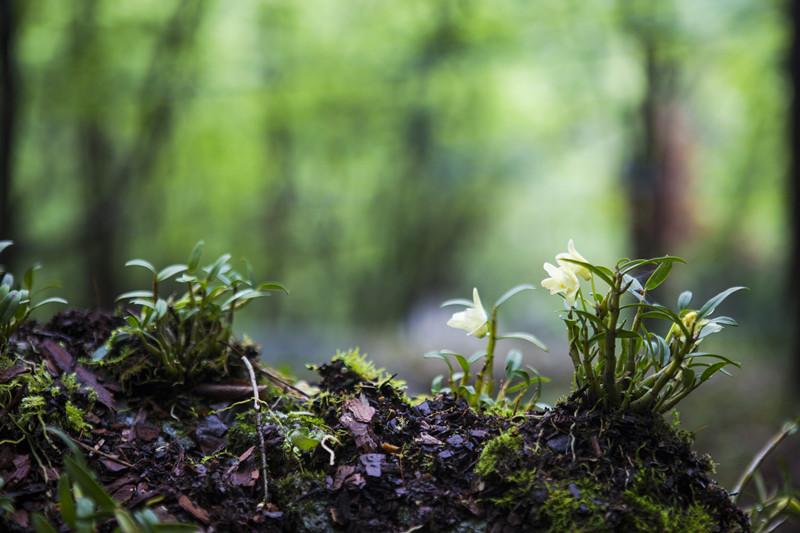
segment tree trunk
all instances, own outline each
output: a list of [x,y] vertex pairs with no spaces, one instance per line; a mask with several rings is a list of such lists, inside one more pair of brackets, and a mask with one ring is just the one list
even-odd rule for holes
[[[14,169],[13,164],[17,125],[17,99],[18,77],[15,53],[16,34],[19,17],[17,6],[15,0],[0,0],[0,239],[11,239],[16,238],[14,224],[14,211],[11,199]],[[4,261],[8,262],[9,255],[5,255]],[[13,248],[8,251],[13,252]]]

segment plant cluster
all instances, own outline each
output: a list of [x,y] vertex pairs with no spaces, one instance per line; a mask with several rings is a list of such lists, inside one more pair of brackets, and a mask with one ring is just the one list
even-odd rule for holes
[[[527,342],[546,352],[547,348],[535,335],[524,332],[498,333],[498,314],[501,307],[515,295],[535,288],[530,285],[519,285],[506,292],[493,305],[489,314],[483,306],[477,288],[473,289],[473,300],[457,299],[445,301],[441,306],[463,306],[464,310],[454,314],[448,322],[448,326],[466,331],[467,335],[486,340],[486,348],[468,357],[450,350],[444,349],[427,353],[424,357],[439,359],[445,362],[448,368],[447,384],[443,385],[445,376],[440,375],[433,379],[432,393],[452,393],[464,398],[474,407],[487,406],[510,406],[515,414],[520,407],[521,401],[528,396],[524,409],[536,404],[540,396],[542,383],[548,381],[532,366],[522,367],[522,353],[515,349],[508,350],[505,361],[505,375],[495,395],[494,362],[498,340],[519,340]],[[472,373],[472,366],[480,362],[480,371]]]
[[[726,298],[745,287],[732,287],[716,295],[697,308],[692,306],[692,292],[680,293],[675,311],[652,300],[651,293],[667,279],[674,264],[686,262],[681,258],[672,256],[633,260],[622,259],[612,268],[590,263],[577,250],[570,239],[567,252],[556,255],[557,266],[546,262],[544,268],[548,275],[540,284],[552,293],[562,296],[566,305],[561,317],[567,327],[569,352],[574,368],[574,384],[594,402],[600,402],[607,408],[664,414],[717,373],[740,364],[718,354],[703,351],[699,348],[705,338],[737,323],[728,316],[713,316],[717,308]],[[486,348],[468,357],[449,350],[430,352],[424,357],[442,359],[448,365],[447,385],[444,376],[437,376],[432,383],[432,392],[452,392],[467,399],[473,406],[507,403],[510,394],[515,413],[522,398],[529,394],[528,406],[535,404],[541,394],[541,384],[546,380],[532,367],[522,368],[522,354],[515,350],[509,351],[505,363],[505,375],[495,396],[493,371],[495,350],[498,341],[508,339],[527,341],[542,349],[547,349],[536,337],[527,333],[498,333],[498,310],[512,296],[534,287],[521,284],[504,294],[487,313],[475,288],[472,300],[449,300],[442,305],[460,305],[466,309],[453,315],[447,324],[477,338],[486,338]],[[478,373],[472,373],[473,364],[484,361]],[[588,283],[588,287],[581,287],[581,280]]]
[[[34,274],[41,267],[37,264],[30,268],[24,273],[21,285],[15,284],[15,277],[0,266],[0,355],[6,354],[11,336],[29,317],[32,312],[40,307],[52,303],[67,304],[63,298],[53,297],[34,303],[33,298],[39,291],[34,292]],[[12,245],[12,241],[0,241],[0,253]]]
[[[744,287],[732,287],[716,295],[698,307],[691,307],[692,293],[688,291],[681,293],[675,310],[651,300],[651,293],[667,279],[674,264],[686,262],[681,258],[672,256],[635,260],[621,259],[613,268],[592,264],[579,254],[571,240],[567,252],[557,255],[558,267],[546,262],[544,268],[549,277],[541,282],[542,286],[564,298],[565,309],[561,317],[567,327],[570,357],[574,366],[576,386],[587,391],[591,399],[602,402],[606,408],[659,413],[666,412],[718,372],[725,372],[726,367],[740,365],[722,355],[701,351],[700,345],[705,338],[737,323],[728,316],[711,316],[726,298]],[[653,269],[641,282],[638,276],[647,269]],[[590,290],[583,290],[580,279],[590,283]],[[608,288],[598,291],[598,280]]]
[[[124,317],[126,324],[115,331],[106,344],[95,352],[93,359],[115,367],[121,384],[135,384],[159,382],[173,384],[188,384],[203,376],[223,377],[229,373],[229,365],[237,360],[230,348],[235,314],[253,301],[267,296],[274,292],[289,293],[281,284],[274,282],[255,283],[248,265],[246,273],[241,273],[232,267],[230,254],[224,254],[208,266],[200,266],[203,246],[202,240],[193,249],[186,264],[173,264],[159,270],[146,260],[134,259],[127,262],[126,266],[144,269],[151,275],[149,289],[131,291],[117,297],[134,309]],[[185,287],[185,293],[178,295],[162,296],[162,285],[171,281]]]

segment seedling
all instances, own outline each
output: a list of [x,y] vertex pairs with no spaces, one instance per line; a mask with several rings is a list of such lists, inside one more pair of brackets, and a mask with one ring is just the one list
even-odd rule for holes
[[[15,277],[10,273],[5,271],[0,264],[0,355],[6,353],[11,336],[29,317],[32,312],[42,306],[53,303],[67,304],[63,298],[53,297],[34,303],[32,298],[37,294],[34,290],[34,274],[41,266],[35,265],[27,270],[23,277],[21,286],[15,285]],[[12,245],[12,241],[0,241],[0,253]]]
[[[96,361],[106,361],[110,365],[121,364],[119,378],[122,383],[163,382],[174,384],[188,384],[203,376],[219,377],[227,374],[229,362],[238,359],[229,348],[236,313],[253,301],[267,296],[274,292],[289,293],[281,284],[274,282],[255,283],[250,274],[243,274],[233,269],[230,254],[221,255],[214,263],[203,267],[199,265],[203,248],[202,240],[194,248],[186,264],[174,264],[159,270],[146,260],[134,259],[127,262],[126,266],[146,270],[150,275],[149,289],[126,292],[117,298],[134,308],[125,318],[126,325],[115,331],[105,346],[96,351],[93,357]],[[186,287],[186,292],[177,297],[173,295],[163,297],[161,291],[163,284],[171,280]]]
[[[464,310],[455,314],[448,322],[449,326],[466,331],[468,335],[478,338],[486,338],[486,349],[478,352],[469,357],[446,349],[427,353],[424,357],[440,359],[445,362],[448,368],[448,385],[444,387],[444,376],[437,376],[432,382],[432,393],[451,392],[468,400],[471,405],[476,406],[511,403],[515,413],[522,400],[533,387],[533,393],[527,403],[533,406],[538,400],[541,393],[541,384],[549,380],[542,376],[532,367],[522,368],[522,354],[517,350],[508,351],[505,363],[505,375],[496,395],[493,395],[494,385],[494,359],[498,341],[507,340],[519,340],[527,342],[546,352],[547,348],[536,336],[523,332],[515,332],[498,334],[498,314],[501,307],[515,295],[534,289],[532,285],[519,285],[509,290],[495,302],[489,315],[484,308],[477,289],[473,289],[473,300],[457,299],[445,301],[441,306],[464,306]],[[476,374],[472,375],[472,366],[483,360],[481,368]],[[453,360],[457,364],[458,370],[453,366]]]
[[[740,364],[721,355],[701,351],[700,344],[709,336],[737,323],[728,316],[711,317],[725,298],[745,287],[732,287],[718,294],[698,308],[691,308],[692,292],[686,291],[679,296],[676,311],[651,300],[649,294],[666,280],[674,264],[686,262],[681,258],[672,256],[635,260],[621,259],[613,268],[592,264],[580,255],[570,240],[569,252],[557,255],[558,267],[545,262],[544,268],[550,276],[542,281],[542,286],[565,299],[565,311],[560,315],[568,330],[569,354],[574,366],[576,387],[587,391],[591,398],[611,409],[621,408],[644,412],[665,413],[674,407],[684,398],[719,372],[727,373],[726,367]],[[634,276],[644,267],[655,268],[643,284]],[[590,281],[591,291],[585,292],[578,278]],[[597,290],[597,279],[609,288],[603,292]],[[658,334],[659,324],[665,324]]]

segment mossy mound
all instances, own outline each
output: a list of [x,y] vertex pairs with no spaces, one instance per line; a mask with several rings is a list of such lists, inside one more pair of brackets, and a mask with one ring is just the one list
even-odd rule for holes
[[[80,443],[100,481],[115,498],[131,508],[151,507],[162,519],[193,522],[210,531],[595,531],[748,531],[747,519],[712,479],[712,463],[692,452],[690,437],[656,417],[603,412],[573,397],[549,410],[509,417],[477,412],[460,399],[446,395],[412,402],[393,378],[351,351],[318,368],[320,392],[309,399],[266,385],[261,396],[270,404],[258,428],[244,381],[244,395],[225,399],[208,397],[184,387],[152,397],[129,393],[100,368],[88,367],[87,354],[104,340],[96,328],[81,327],[81,315],[73,312],[44,326],[29,327],[18,340],[19,359],[1,369],[0,384],[15,392],[4,397],[3,410],[17,418],[34,408],[28,397],[42,396],[45,402],[29,427],[57,424]],[[5,495],[13,497],[17,512],[0,514],[0,530],[27,531],[32,513],[41,511],[56,524],[60,518],[53,497],[60,464],[59,444],[43,441],[42,433],[12,433],[0,439],[0,476],[6,479]],[[262,506],[263,480],[259,454],[259,429],[267,449],[269,502]],[[99,325],[105,319],[84,315]],[[113,391],[113,403],[102,396]]]

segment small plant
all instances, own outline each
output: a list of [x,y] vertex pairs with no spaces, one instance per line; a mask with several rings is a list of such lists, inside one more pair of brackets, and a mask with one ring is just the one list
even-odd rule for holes
[[[202,240],[194,248],[186,264],[173,264],[158,271],[148,260],[134,259],[127,262],[126,266],[144,269],[150,273],[150,287],[145,290],[137,290],[120,295],[118,299],[134,307],[134,311],[125,316],[126,325],[116,330],[106,344],[95,352],[93,358],[97,361],[105,360],[111,366],[120,365],[119,378],[123,384],[130,382],[164,382],[174,384],[185,384],[207,375],[218,376],[227,375],[229,362],[236,361],[229,348],[236,313],[254,300],[268,296],[272,292],[288,292],[281,284],[274,282],[255,283],[250,273],[242,274],[232,268],[229,254],[223,255],[210,265],[199,267],[203,246]],[[162,297],[161,286],[171,280],[186,287],[186,292],[177,298],[173,295]]]
[[[89,533],[99,530],[99,525],[110,520],[116,521],[116,531],[123,533],[173,533],[194,532],[198,530],[195,526],[187,524],[169,523],[160,523],[153,510],[145,509],[131,513],[115,500],[95,478],[84,457],[70,438],[59,430],[48,428],[50,432],[61,438],[70,449],[70,454],[64,456],[64,470],[58,482],[58,505],[62,521],[72,532]],[[33,516],[34,529],[38,533],[55,533],[56,529],[39,513]]]
[[[538,339],[529,333],[517,332],[498,334],[498,311],[512,297],[522,292],[535,289],[530,285],[519,285],[509,290],[494,303],[490,314],[486,312],[481,302],[477,288],[473,289],[473,300],[455,299],[444,302],[442,306],[465,306],[463,311],[455,313],[448,322],[448,326],[466,331],[468,335],[478,338],[486,338],[486,348],[468,357],[446,349],[427,353],[425,357],[443,360],[448,366],[448,386],[443,386],[444,376],[437,376],[432,382],[432,393],[452,392],[466,399],[473,406],[477,406],[510,403],[516,413],[522,400],[533,386],[534,390],[527,403],[531,405],[537,402],[541,393],[541,383],[548,381],[532,367],[522,368],[522,354],[517,350],[510,350],[506,356],[504,377],[496,395],[493,395],[494,387],[494,359],[498,340],[521,340],[532,344],[545,352],[548,348]],[[479,371],[473,375],[472,366],[480,361],[484,361]],[[451,362],[456,361],[457,369]]]
[[779,432],[774,435],[754,457],[732,491],[732,500],[736,503],[746,487],[752,482],[756,489],[755,502],[745,509],[754,532],[758,533],[775,531],[785,522],[791,518],[800,521],[800,490],[789,481],[785,481],[782,487],[776,488],[768,488],[760,471],[763,461],[787,438],[797,433],[800,428],[800,418],[785,423]]
[[[41,266],[35,265],[27,270],[24,275],[21,286],[15,285],[15,277],[10,273],[5,271],[0,264],[0,355],[6,353],[11,336],[29,317],[32,312],[40,307],[52,303],[67,304],[66,300],[56,297],[50,298],[34,303],[32,300],[36,293],[33,289],[34,283],[34,274]],[[0,241],[0,253],[12,245],[12,241]]]
[[[691,308],[692,292],[686,291],[679,296],[676,311],[650,300],[650,293],[666,280],[674,263],[686,262],[681,258],[670,256],[648,259],[620,260],[613,269],[591,263],[581,256],[571,240],[567,252],[556,256],[558,267],[546,262],[543,266],[549,277],[541,282],[542,286],[564,298],[566,308],[561,317],[568,330],[569,354],[574,366],[576,387],[587,391],[592,400],[602,402],[606,407],[665,413],[718,372],[726,373],[725,367],[740,365],[724,356],[698,350],[705,337],[737,324],[732,318],[724,316],[711,318],[718,306],[729,296],[744,287],[730,288],[714,296],[698,308]],[[642,284],[635,276],[646,267],[655,268]],[[590,282],[591,291],[585,292],[579,278]],[[597,279],[609,287],[603,292],[597,290]],[[665,324],[658,334],[659,323]]]

